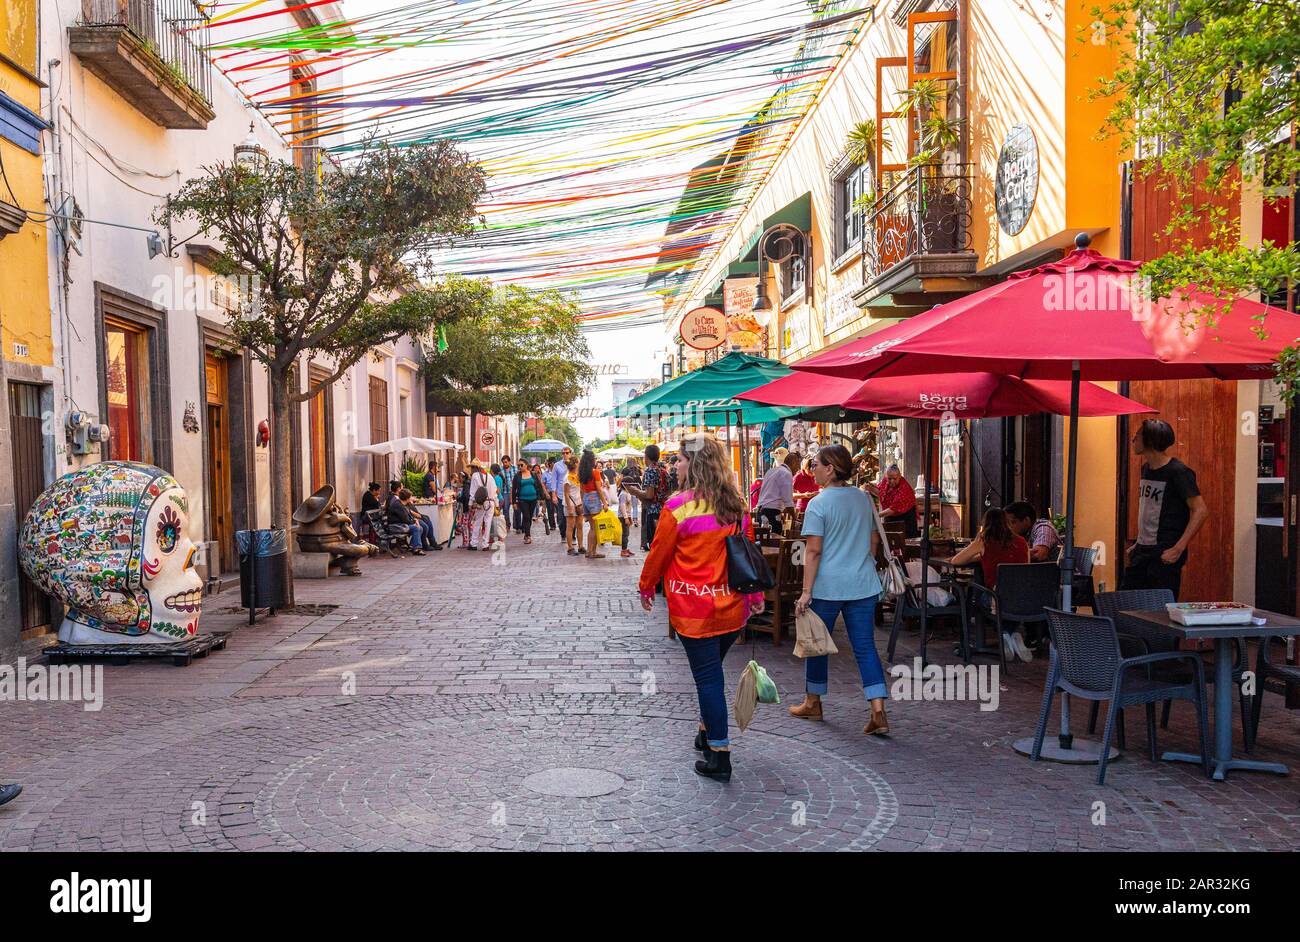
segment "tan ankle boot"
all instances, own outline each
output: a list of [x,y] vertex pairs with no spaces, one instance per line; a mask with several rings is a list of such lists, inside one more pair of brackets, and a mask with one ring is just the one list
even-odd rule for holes
[[793,716],[800,718],[812,720],[822,720],[824,716],[820,697],[806,693],[804,703],[789,707],[789,713]]
[[873,710],[871,716],[870,722],[864,728],[863,732],[867,735],[887,735],[889,732],[889,726],[887,716],[883,707],[878,710]]

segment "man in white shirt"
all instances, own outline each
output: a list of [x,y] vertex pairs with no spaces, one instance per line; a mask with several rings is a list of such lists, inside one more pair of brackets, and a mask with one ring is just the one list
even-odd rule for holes
[[565,447],[562,452],[561,458],[555,462],[551,480],[551,487],[553,492],[559,518],[559,527],[561,539],[567,542],[567,517],[564,499],[565,485],[569,472],[569,466],[573,460],[573,453],[571,448]]
[[774,531],[780,532],[781,528],[780,514],[785,508],[794,506],[793,487],[794,470],[799,466],[800,456],[796,453],[789,453],[784,447],[773,450],[774,467],[764,475],[758,498],[757,507],[761,515],[768,519]]
[[[470,550],[486,549],[490,546],[491,528],[499,495],[494,476],[483,470],[481,466],[476,465],[470,482],[471,517],[470,526]],[[481,487],[486,491],[487,499],[481,505],[475,500]]]

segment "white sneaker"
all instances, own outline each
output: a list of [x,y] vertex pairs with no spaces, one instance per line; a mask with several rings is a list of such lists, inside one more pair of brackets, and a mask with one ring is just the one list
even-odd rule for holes
[[1019,632],[1011,634],[1011,640],[1017,656],[1023,661],[1029,664],[1033,659],[1033,654],[1024,641],[1022,634]]

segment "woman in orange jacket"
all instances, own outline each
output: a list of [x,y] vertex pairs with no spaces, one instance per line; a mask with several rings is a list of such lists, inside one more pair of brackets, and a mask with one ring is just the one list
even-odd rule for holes
[[724,782],[731,780],[731,764],[722,660],[750,616],[763,609],[763,594],[741,595],[729,588],[725,537],[742,531],[752,538],[751,522],[722,445],[713,436],[698,432],[684,439],[675,470],[682,490],[665,501],[654,537],[639,580],[642,607],[648,612],[653,609],[656,585],[663,580],[670,623],[685,649],[697,687],[702,718],[694,745],[707,756],[694,764],[698,774]]

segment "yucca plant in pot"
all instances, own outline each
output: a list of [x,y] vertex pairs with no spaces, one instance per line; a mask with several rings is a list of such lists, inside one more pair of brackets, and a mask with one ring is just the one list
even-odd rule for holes
[[960,222],[960,178],[944,171],[944,159],[959,147],[961,139],[961,123],[947,118],[944,107],[949,93],[945,82],[923,78],[904,91],[900,112],[913,122],[916,130],[917,150],[907,163],[916,177],[915,197],[919,232],[918,251],[929,253],[958,251],[964,243]]

